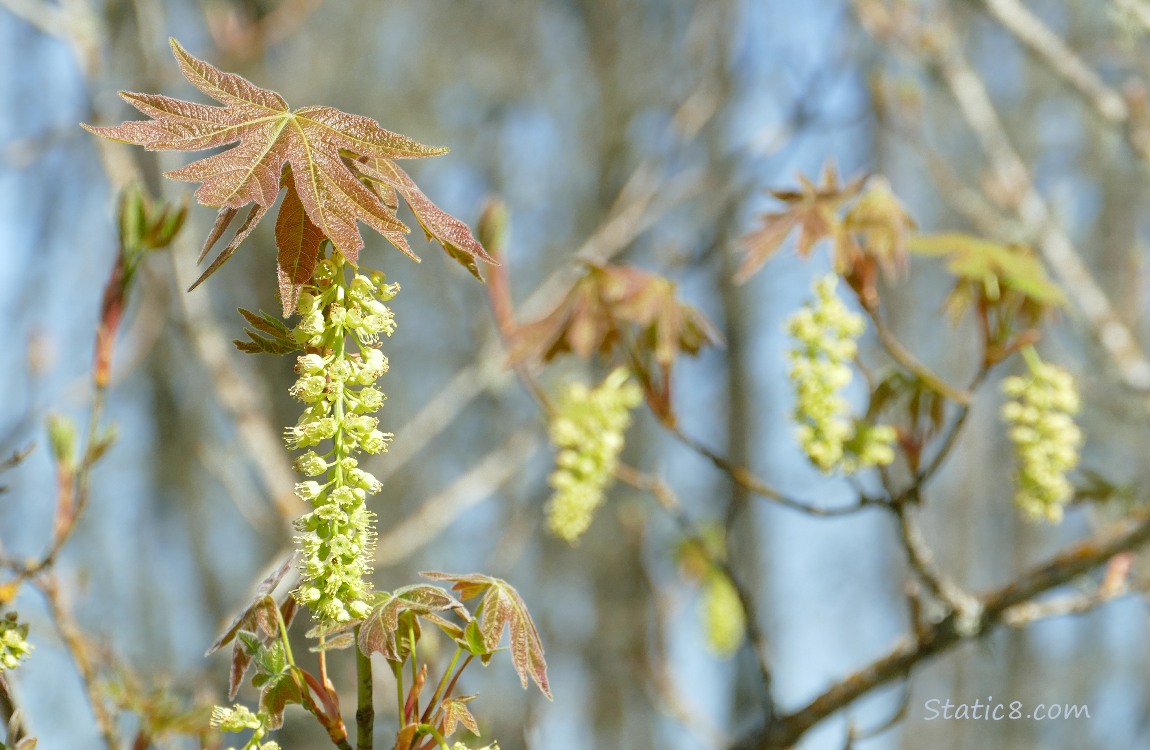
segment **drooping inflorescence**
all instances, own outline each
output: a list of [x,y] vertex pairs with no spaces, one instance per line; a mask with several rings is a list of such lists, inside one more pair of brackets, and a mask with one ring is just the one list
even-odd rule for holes
[[29,625],[20,623],[15,612],[8,612],[0,621],[0,672],[15,669],[21,662],[29,657],[33,647],[27,640],[29,629]]
[[548,508],[548,524],[552,533],[573,544],[589,527],[595,512],[602,503],[605,491],[612,481],[619,456],[624,445],[624,435],[631,422],[630,411],[640,403],[642,396],[639,386],[629,380],[630,374],[625,368],[614,370],[598,387],[590,388],[580,383],[569,384],[557,400],[550,426],[550,438],[559,450],[556,459],[556,468],[548,480],[555,491]]
[[701,611],[708,648],[718,656],[729,657],[737,651],[745,638],[746,630],[746,615],[736,587],[724,572],[716,568],[709,573],[704,581],[701,604]]
[[1003,406],[1002,417],[1010,427],[1008,434],[1014,446],[1018,462],[1015,503],[1031,519],[1058,522],[1062,518],[1064,506],[1073,497],[1073,487],[1065,475],[1077,465],[1083,434],[1072,418],[1079,408],[1079,396],[1072,376],[1060,367],[1041,361],[1032,348],[1023,352],[1029,368],[1027,377],[1014,376],[1004,379],[1001,390],[1011,399]]
[[[364,578],[369,573],[374,545],[373,515],[366,507],[366,498],[382,489],[376,477],[359,468],[355,454],[384,452],[393,435],[381,432],[373,413],[381,407],[386,396],[373,384],[388,370],[388,360],[377,347],[379,334],[391,335],[395,328],[393,314],[386,304],[398,291],[398,284],[388,284],[383,273],[353,273],[349,283],[343,258],[336,254],[319,264],[310,284],[302,292],[296,309],[301,318],[293,333],[309,352],[297,359],[298,378],[290,393],[308,405],[296,425],[288,429],[285,436],[291,449],[308,449],[294,461],[296,470],[313,479],[296,484],[296,493],[315,508],[295,522],[301,546],[303,582],[296,595],[325,623],[340,623],[364,617],[370,611],[365,599],[370,590]],[[323,444],[329,448],[321,454],[314,448]]]
[[809,459],[824,473],[840,470],[847,473],[892,462],[894,458],[893,443],[897,435],[891,426],[857,423],[850,417],[850,408],[842,391],[852,380],[851,361],[857,353],[857,339],[865,329],[863,317],[850,311],[836,293],[837,279],[836,275],[827,275],[814,283],[816,299],[789,317],[786,328],[795,345],[788,353],[790,364],[788,375],[796,395],[794,415],[799,442]]

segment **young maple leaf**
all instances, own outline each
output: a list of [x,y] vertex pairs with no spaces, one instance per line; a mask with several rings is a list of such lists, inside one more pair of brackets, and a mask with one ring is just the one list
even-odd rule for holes
[[842,244],[844,235],[842,226],[837,214],[839,208],[858,194],[865,181],[865,177],[858,177],[843,185],[839,185],[836,170],[829,162],[823,169],[821,186],[800,175],[801,190],[769,190],[774,198],[788,205],[783,210],[762,215],[762,226],[742,240],[747,253],[735,279],[737,283],[744,283],[773,255],[796,227],[800,229],[797,244],[799,256],[808,257],[817,241],[829,236],[834,237],[838,245]]
[[481,574],[453,574],[438,572],[421,572],[422,576],[435,580],[453,583],[452,589],[458,592],[460,599],[464,600],[483,595],[478,623],[484,646],[489,652],[497,648],[505,630],[509,630],[512,662],[525,689],[530,677],[547,698],[552,699],[542,644],[537,630],[524,601],[516,590],[504,580]]
[[646,392],[649,406],[663,419],[671,420],[671,369],[681,353],[696,354],[705,346],[722,344],[722,336],[702,313],[677,297],[675,284],[664,277],[626,265],[588,264],[584,275],[547,315],[518,328],[511,339],[511,359],[520,362],[536,359],[546,362],[567,351],[585,359],[596,353],[605,358],[620,347]]
[[523,325],[516,334],[512,343],[512,358],[519,361],[536,358],[546,362],[565,352],[572,352],[584,359],[595,353],[608,355],[623,338],[622,332],[634,328],[639,344],[651,354],[661,369],[669,369],[682,350],[694,356],[703,346],[719,343],[723,338],[702,313],[676,298],[676,284],[663,277],[627,265],[588,264],[584,275],[550,313],[537,320]]
[[203,260],[243,207],[251,206],[236,234],[196,282],[193,288],[217,270],[238,248],[275,202],[281,190],[287,190],[275,228],[279,253],[279,281],[286,313],[317,264],[322,241],[327,238],[349,262],[355,264],[364,243],[356,222],[367,224],[412,258],[419,261],[405,239],[408,228],[396,217],[396,191],[412,208],[428,236],[478,276],[476,260],[495,263],[465,225],[434,206],[392,159],[436,156],[448,149],[427,146],[381,127],[375,120],[321,105],[291,110],[280,94],[258,87],[238,75],[223,72],[189,53],[173,38],[169,41],[180,70],[192,84],[224,106],[205,105],[152,94],[121,92],[121,97],[152,119],[107,127],[82,126],[94,134],[154,150],[199,150],[239,143],[229,149],[165,174],[170,178],[202,183],[194,195],[201,204],[221,209],[199,257]]

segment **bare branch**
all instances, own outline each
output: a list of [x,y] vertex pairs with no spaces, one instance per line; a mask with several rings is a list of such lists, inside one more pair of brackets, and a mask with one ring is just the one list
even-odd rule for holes
[[[1143,394],[1150,392],[1150,362],[1127,326],[1120,318],[1066,233],[1056,222],[1046,202],[1036,189],[1025,164],[1011,143],[995,107],[982,81],[962,55],[954,41],[941,41],[931,59],[951,91],[964,117],[978,139],[995,172],[1011,194],[1018,196],[1017,204],[1012,207],[1030,235],[1034,236],[1044,257],[1076,306],[1081,310],[1098,340],[1109,355],[1121,378],[1128,387]],[[1150,401],[1143,404],[1150,409]]]
[[998,625],[1007,622],[1007,612],[1102,565],[1119,553],[1134,549],[1150,541],[1150,509],[1144,509],[1126,521],[1074,545],[1040,565],[1024,573],[1011,583],[977,598],[982,615],[973,627],[957,614],[951,614],[913,639],[908,638],[883,657],[837,683],[805,706],[777,720],[736,745],[739,750],[777,750],[790,747],[812,727],[874,689],[904,676],[921,663],[952,648],[962,642],[985,635]]
[[1055,74],[1087,99],[1096,111],[1109,122],[1119,124],[1127,121],[1129,113],[1122,95],[1110,87],[1053,31],[1018,0],[982,0],[990,14],[997,20]]
[[686,446],[707,459],[720,470],[727,474],[735,484],[780,506],[812,516],[829,517],[852,514],[869,506],[882,506],[887,503],[879,499],[860,495],[858,501],[850,505],[838,507],[822,507],[788,496],[759,479],[748,469],[733,462],[709,448],[688,434],[678,425],[666,426],[670,432]]

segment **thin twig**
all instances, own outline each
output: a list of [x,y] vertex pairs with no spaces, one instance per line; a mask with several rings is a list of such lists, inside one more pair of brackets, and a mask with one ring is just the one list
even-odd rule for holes
[[822,507],[789,497],[760,480],[746,468],[735,464],[688,434],[678,425],[668,425],[667,429],[682,443],[705,458],[729,476],[731,480],[748,491],[767,499],[776,504],[808,515],[820,517],[834,517],[855,513],[869,506],[880,506],[885,504],[881,499],[860,495],[857,503],[840,507]]
[[34,585],[44,596],[53,623],[77,670],[95,720],[98,732],[109,750],[119,750],[120,743],[114,720],[107,708],[98,683],[96,668],[91,658],[92,644],[88,642],[76,623],[69,610],[54,576],[46,574],[35,578]]
[[753,598],[725,557],[713,554],[700,532],[686,514],[671,488],[659,478],[641,472],[621,462],[616,468],[616,476],[622,481],[636,488],[649,492],[676,523],[685,537],[696,544],[708,563],[725,576],[735,590],[746,618],[746,635],[755,656],[766,694],[771,695],[772,675],[769,659],[769,649],[766,638],[758,623],[757,607]]
[[924,630],[914,639],[906,639],[885,656],[840,681],[804,706],[747,736],[735,746],[739,750],[777,750],[790,747],[816,724],[877,688],[909,673],[914,667],[964,642],[984,635],[1005,621],[1008,611],[1048,591],[1071,581],[1105,563],[1119,553],[1137,548],[1150,540],[1150,509],[1144,509],[1122,523],[1071,546],[1039,566],[1030,569],[1010,583],[976,598],[981,614],[973,628],[955,612]]
[[1018,0],[982,0],[992,16],[1040,60],[1053,73],[1082,95],[1107,122],[1118,124],[1125,122],[1130,114],[1121,94],[1107,85],[1095,71],[1037,16]]
[[901,343],[882,319],[876,306],[863,304],[863,308],[872,322],[880,342],[891,357],[902,367],[915,375],[931,389],[950,400],[964,406],[970,403],[971,393],[960,391],[947,383],[923,363]]
[[[1064,230],[1057,223],[1045,200],[1038,192],[1023,160],[1012,144],[994,104],[981,79],[962,55],[952,38],[940,43],[929,59],[937,68],[952,94],[962,115],[977,138],[992,167],[1013,195],[1019,196],[1013,208],[1029,233],[1036,237],[1042,254],[1071,299],[1083,314],[1126,385],[1141,394],[1150,393],[1150,361],[1093,276]],[[1150,400],[1144,399],[1144,405],[1150,408]]]
[[957,613],[967,623],[976,622],[981,613],[979,604],[976,598],[965,591],[935,567],[933,553],[927,544],[921,530],[913,521],[910,507],[905,503],[895,503],[891,507],[898,520],[900,539],[911,567],[925,586],[953,612]]

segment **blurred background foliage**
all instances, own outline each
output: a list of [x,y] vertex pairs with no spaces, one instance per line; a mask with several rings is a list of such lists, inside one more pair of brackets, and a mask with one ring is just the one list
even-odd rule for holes
[[[728,345],[679,366],[675,404],[685,429],[788,491],[829,505],[852,496],[849,484],[822,478],[802,460],[792,435],[782,319],[808,296],[809,279],[828,268],[825,252],[807,265],[785,251],[746,285],[734,286],[739,240],[773,203],[763,192],[834,162],[842,175],[884,174],[922,227],[1042,244],[1046,226],[1019,208],[1029,189],[1041,199],[1135,336],[1145,341],[1147,182],[1138,129],[1146,112],[1150,41],[1141,0],[1035,0],[1026,4],[1119,98],[1088,97],[1004,23],[1017,3],[965,0],[788,2],[784,0],[105,0],[0,0],[0,311],[7,351],[0,373],[0,443],[5,455],[34,441],[38,450],[2,480],[0,538],[8,555],[36,555],[51,527],[52,472],[43,425],[48,412],[83,415],[100,288],[116,252],[113,187],[138,170],[153,193],[178,199],[188,186],[159,179],[188,157],[98,144],[77,123],[113,124],[135,116],[113,93],[120,89],[192,96],[166,51],[170,34],[199,56],[280,93],[295,106],[328,103],[452,153],[411,165],[411,174],[441,207],[473,224],[487,196],[505,200],[512,219],[505,260],[514,296],[528,319],[554,301],[553,275],[570,280],[574,261],[612,256],[667,275],[720,327]],[[397,434],[393,450],[368,466],[381,479],[378,587],[413,583],[419,570],[483,571],[513,581],[529,604],[546,644],[555,702],[521,691],[507,662],[467,675],[465,691],[483,693],[475,713],[504,749],[723,747],[761,720],[762,684],[748,647],[723,660],[706,652],[696,592],[677,566],[678,529],[649,496],[619,485],[577,549],[544,533],[549,461],[544,420],[504,366],[483,288],[430,245],[418,267],[373,236],[361,259],[401,283],[382,423]],[[207,285],[184,295],[213,212],[194,206],[174,253],[149,262],[119,345],[108,412],[121,438],[96,471],[90,514],[61,559],[59,581],[98,659],[117,664],[114,693],[145,714],[164,690],[175,699],[223,702],[226,664],[201,653],[292,543],[287,520],[299,510],[278,430],[297,419],[288,360],[242,356],[230,346],[242,326],[237,306],[276,311],[270,223]],[[905,721],[857,748],[1108,748],[1150,746],[1146,607],[1130,598],[1083,616],[1051,620],[960,647],[816,728],[802,747],[842,748],[848,724],[878,726],[910,696]],[[732,565],[752,586],[774,661],[776,698],[791,709],[887,650],[906,629],[905,565],[888,516],[868,511],[836,520],[805,517],[751,498],[644,416],[630,431],[626,460],[666,478],[692,518],[730,528]],[[997,377],[978,390],[967,431],[935,483],[922,523],[941,565],[974,591],[1000,584],[1097,524],[1097,513],[1075,512],[1058,528],[1025,524],[1012,508],[1007,444],[997,423]],[[1043,338],[1043,356],[1071,369],[1084,390],[1085,465],[1119,486],[1145,479],[1146,397],[1098,343],[1088,319],[1072,304]],[[15,604],[31,623],[36,652],[15,683],[41,747],[91,747],[98,741],[80,681],[35,592],[24,590]],[[971,330],[946,327],[941,308],[950,283],[938,264],[913,262],[909,279],[883,293],[888,323],[913,350],[951,382],[966,382],[975,368]],[[926,699],[987,700],[1089,704],[1089,722],[923,722]],[[989,97],[1023,172],[1001,170],[1001,143],[969,123],[938,50],[956,48]],[[323,734],[300,712],[278,737],[285,748],[318,746]],[[542,382],[603,376],[561,363]],[[351,665],[338,665],[335,684],[351,684]],[[863,360],[885,364],[872,345]]]

